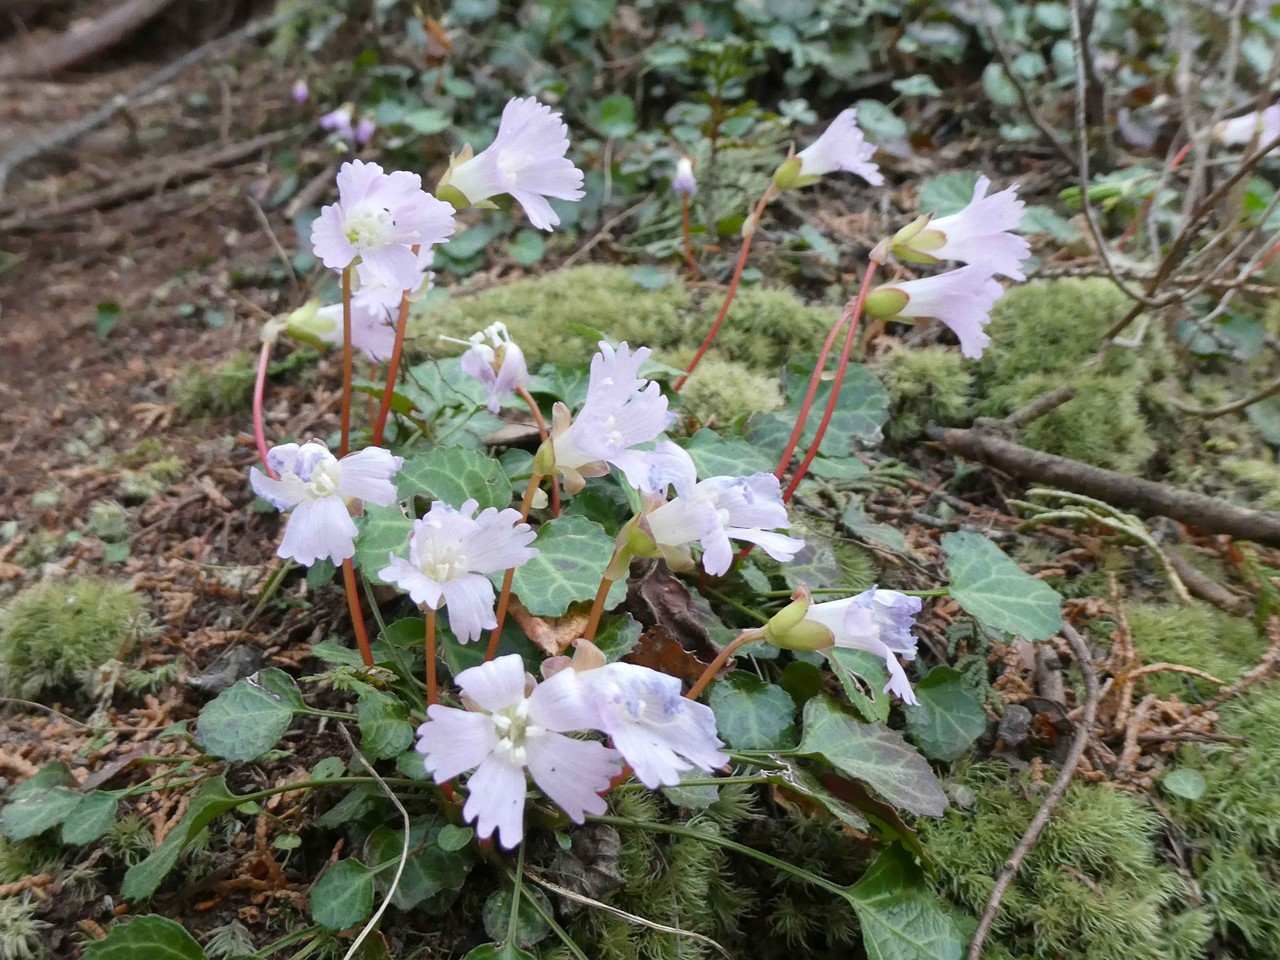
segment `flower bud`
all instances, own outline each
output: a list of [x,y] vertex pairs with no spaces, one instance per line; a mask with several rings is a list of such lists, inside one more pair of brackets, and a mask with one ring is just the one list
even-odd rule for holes
[[331,343],[325,339],[325,334],[331,333],[334,327],[334,322],[331,318],[320,315],[321,305],[317,298],[313,298],[284,317],[284,329],[291,337],[319,350],[326,351]]
[[814,177],[802,177],[802,162],[798,156],[791,156],[778,167],[773,177],[774,184],[780,190],[786,190],[805,185],[818,179]]
[[909,302],[910,296],[893,286],[882,286],[870,291],[864,302],[864,311],[867,315],[880,319],[890,319],[899,315]]
[[831,630],[819,623],[805,618],[811,602],[807,595],[802,595],[777,613],[764,627],[765,639],[774,646],[784,649],[810,652],[825,649],[833,645],[834,636]]

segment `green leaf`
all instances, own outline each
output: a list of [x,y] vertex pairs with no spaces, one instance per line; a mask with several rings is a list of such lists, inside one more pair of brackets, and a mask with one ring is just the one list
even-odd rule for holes
[[889,678],[886,666],[882,659],[868,651],[835,647],[826,650],[828,664],[844,689],[853,707],[865,721],[883,723],[888,719],[890,708],[890,696],[883,690]]
[[882,853],[859,881],[850,890],[849,899],[859,918],[867,960],[960,960],[964,942],[955,924],[943,908],[937,895],[931,891],[920,869],[901,845],[895,844]]
[[904,96],[923,96],[934,97],[941,96],[942,92],[932,78],[926,74],[917,74],[907,78],[892,81],[891,86],[895,91]]
[[920,704],[906,709],[907,728],[910,735],[927,757],[936,760],[951,761],[963,756],[986,728],[987,717],[979,700],[965,682],[963,674],[947,665],[937,665],[914,687]]
[[[1016,88],[1002,65],[996,62],[989,62],[982,73],[982,81],[985,93],[992,102],[1002,107],[1011,107],[1019,105],[1019,96]],[[956,212],[951,210],[946,213]],[[940,212],[939,215],[947,215]]]
[[475,499],[482,509],[488,507],[504,508],[510,505],[512,498],[511,483],[498,460],[478,452],[458,447],[434,448],[407,460],[395,478],[400,498],[423,495],[458,508],[468,499]]
[[383,583],[376,574],[387,566],[390,555],[407,556],[408,543],[412,528],[412,522],[397,503],[384,507],[366,505],[364,515],[356,520],[360,531],[356,541],[355,564],[372,583]]
[[[436,825],[433,818],[425,817],[413,821],[410,831],[410,854],[392,900],[397,909],[410,910],[421,907],[430,911],[432,906],[451,902],[454,894],[462,887],[474,863],[474,857],[466,845],[472,834],[471,829],[446,825]],[[372,831],[365,845],[365,858],[379,869],[374,887],[381,896],[385,894],[403,849],[403,831],[380,825]],[[449,848],[440,840],[446,829],[450,830],[450,842],[456,843],[462,834],[466,838],[460,847]]]
[[862,497],[852,497],[841,517],[842,523],[856,536],[869,542],[878,543],[898,553],[907,553],[907,548],[905,538],[901,531],[891,525],[874,522],[864,511]]
[[0,818],[5,836],[12,841],[27,840],[57,826],[78,807],[82,800],[81,796],[70,788],[75,782],[65,764],[55,763],[42,768],[37,774],[14,788]]
[[970,173],[951,173],[928,178],[919,188],[921,212],[931,212],[938,218],[958,212],[971,202],[978,174]]
[[334,864],[317,881],[311,891],[310,908],[312,919],[318,924],[332,931],[344,930],[364,922],[372,912],[374,899],[374,871],[357,860],[348,858]]
[[632,268],[628,274],[629,278],[640,287],[647,290],[660,290],[669,287],[673,281],[671,274],[662,268],[654,265],[643,265]]
[[821,756],[846,775],[867,784],[887,802],[916,815],[941,816],[947,806],[947,799],[937,778],[927,761],[896,732],[879,723],[861,723],[844,712],[835,701],[824,696],[811,699],[805,706],[803,737],[799,748],[801,753]]
[[895,115],[891,108],[876,100],[863,99],[857,102],[857,123],[869,139],[875,142],[898,141],[906,139],[908,130],[905,122]]
[[1024,572],[991,541],[978,534],[969,532],[953,532],[942,536],[941,543],[951,576],[951,595],[961,607],[986,627],[1020,636],[1029,641],[1045,640],[1057,633],[1061,626],[1061,597],[1048,585]]
[[[551,903],[541,889],[527,885],[522,892],[517,912],[517,919],[514,940],[519,948],[533,947],[552,932],[543,915],[554,915]],[[482,918],[485,932],[496,939],[505,939],[508,933],[511,915],[511,888],[504,886],[493,892],[487,899],[482,910]],[[543,912],[539,913],[531,899],[536,898]]]
[[837,246],[824,234],[810,223],[806,223],[798,229],[797,234],[807,247],[816,254],[819,260],[830,265],[838,264],[839,254]]
[[1063,243],[1071,243],[1080,238],[1080,230],[1070,221],[1062,217],[1049,207],[1042,205],[1031,205],[1026,208],[1021,221],[1016,229],[1016,233],[1025,234],[1047,233],[1054,239]]
[[538,960],[535,956],[509,943],[501,945],[491,943],[479,946],[469,952],[462,960]]
[[1161,788],[1170,795],[1194,802],[1200,799],[1206,791],[1207,785],[1204,776],[1197,771],[1189,768],[1183,768],[1174,770],[1166,774],[1160,781]]
[[769,780],[775,784],[791,790],[826,810],[840,822],[856,830],[865,831],[871,827],[869,821],[851,805],[831,794],[812,772],[790,758],[778,757],[778,762],[783,765],[781,769],[769,772]]
[[111,300],[105,300],[98,303],[96,309],[96,331],[100,338],[106,338],[116,327],[122,315],[122,310],[118,302]]
[[474,836],[474,832],[471,828],[459,826],[452,824],[445,824],[440,829],[437,839],[437,843],[441,849],[450,852],[462,850],[470,843]]
[[277,744],[292,723],[293,709],[280,694],[259,683],[254,676],[235,683],[203,708],[199,714],[195,739],[198,746],[207,754],[232,761],[249,761],[261,756]]
[[759,472],[773,472],[777,459],[768,457],[757,447],[738,437],[724,437],[709,428],[702,428],[682,444],[697,468],[698,476],[702,478],[717,476],[742,476]]
[[144,860],[128,869],[124,879],[121,894],[123,900],[135,902],[149,898],[176,863],[190,842],[214,819],[239,805],[240,799],[229,792],[224,777],[220,775],[201,784],[191,801],[187,812],[167,835],[162,843]]
[[614,94],[597,103],[591,113],[592,125],[604,136],[610,138],[619,138],[628,136],[636,129],[634,105],[629,97],[623,94]]
[[606,618],[595,639],[595,644],[605,655],[607,660],[611,662],[618,660],[633,650],[638,643],[643,630],[643,626],[629,614]]
[[736,671],[723,680],[713,683],[707,702],[715,715],[718,733],[734,749],[785,749],[794,746],[796,739],[794,720],[795,705],[790,695],[781,687],[765,682],[745,671]]
[[413,729],[408,720],[407,706],[394,695],[363,685],[360,690],[355,712],[361,735],[361,749],[372,759],[386,759],[400,754],[411,745],[413,738]]
[[[581,517],[566,515],[543,524],[533,545],[540,553],[515,571],[512,590],[534,616],[561,617],[572,603],[592,600],[600,585],[603,574],[613,555],[614,541],[599,524]],[[611,609],[625,599],[626,583],[619,580],[610,590],[605,609]]]
[[544,235],[540,231],[526,228],[518,231],[508,244],[508,255],[518,264],[522,266],[531,266],[543,258],[546,246]]
[[[881,428],[888,418],[889,396],[883,385],[866,366],[851,363],[846,372],[837,407],[824,436],[820,451],[826,457],[847,458],[857,446],[878,446],[882,439]],[[753,414],[748,422],[747,439],[773,456],[775,462],[766,468],[773,469],[798,416],[816,358],[807,356],[789,358],[784,374],[784,389],[789,401],[783,413]],[[834,384],[831,379],[820,381],[798,450],[803,451],[811,445]]]
[[75,808],[63,821],[61,829],[61,839],[64,844],[79,846],[91,843],[102,837],[115,823],[118,805],[117,794],[101,791],[95,791],[83,797]]
[[207,960],[207,955],[198,942],[176,921],[157,915],[145,915],[114,925],[103,940],[91,942],[85,949],[81,960],[176,960]]

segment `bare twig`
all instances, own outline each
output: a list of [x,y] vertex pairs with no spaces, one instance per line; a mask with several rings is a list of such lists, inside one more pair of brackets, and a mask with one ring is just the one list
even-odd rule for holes
[[252,194],[246,194],[246,198],[254,213],[272,245],[279,259],[284,266],[291,282],[291,285],[296,296],[301,296],[301,287],[291,259],[278,238],[259,202]]
[[1000,423],[1011,428],[1019,428],[1041,417],[1074,398],[1078,392],[1075,386],[1066,384],[1045,393],[1007,416]]
[[968,960],[980,960],[985,939],[998,913],[1001,901],[1026,856],[1044,828],[1068,787],[1091,736],[1099,697],[1098,681],[1090,653],[1082,638],[1070,625],[1064,623],[1062,633],[1070,646],[1085,682],[1085,698],[1083,712],[1070,746],[1056,780],[997,878],[986,908],[969,947]]
[[[1063,142],[1056,132],[1040,115],[1031,99],[1029,92],[1013,68],[1011,60],[1000,36],[1001,24],[992,24],[987,18],[983,18],[983,27],[988,39],[1001,62],[1006,77],[1014,87],[1025,113],[1034,125],[1068,164],[1075,165],[1076,160],[1067,144]],[[1000,15],[1000,9],[993,3],[986,8],[990,15]]]
[[1280,379],[1276,379],[1248,396],[1213,408],[1201,408],[1190,405],[1173,396],[1169,398],[1171,403],[1182,412],[1192,416],[1211,419],[1237,412],[1280,393]]

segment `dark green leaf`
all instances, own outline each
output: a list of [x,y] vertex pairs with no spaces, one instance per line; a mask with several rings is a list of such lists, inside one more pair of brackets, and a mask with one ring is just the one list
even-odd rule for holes
[[105,939],[91,942],[85,949],[81,960],[206,960],[206,954],[197,941],[176,921],[157,915],[145,915],[114,925]]
[[95,791],[83,797],[75,808],[63,821],[61,829],[61,841],[68,845],[79,846],[91,843],[99,839],[114,825],[117,813],[118,801],[116,794],[100,791]]
[[937,217],[944,217],[960,211],[971,201],[977,179],[977,174],[965,172],[939,175],[928,179],[922,183],[919,189],[921,213],[931,212]]
[[794,746],[796,739],[794,720],[795,705],[787,691],[780,687],[765,682],[745,671],[736,671],[723,680],[712,683],[708,702],[716,717],[717,728],[722,739],[735,749],[784,749]]
[[[613,555],[614,541],[599,524],[578,516],[563,516],[542,524],[533,546],[539,550],[539,555],[515,570],[512,590],[534,616],[561,617],[572,603],[592,600],[600,585],[603,574]],[[605,609],[611,609],[625,598],[626,584],[620,580],[611,587]]]
[[964,942],[954,923],[908,853],[896,843],[881,854],[858,883],[850,889],[849,898],[858,916],[868,960],[960,960]]
[[203,708],[197,721],[196,742],[207,754],[232,761],[249,761],[261,756],[277,744],[292,722],[293,710],[289,703],[277,693],[250,677],[235,683]]
[[530,266],[536,263],[542,258],[545,251],[546,243],[543,233],[537,230],[525,228],[519,231],[510,241],[508,245],[508,255],[517,263],[523,266]]
[[366,506],[364,515],[356,521],[360,531],[356,541],[355,565],[360,568],[364,576],[374,583],[381,583],[377,576],[378,572],[387,566],[391,554],[407,556],[409,538],[412,530],[412,522],[397,503],[385,507]]
[[768,773],[771,782],[789,789],[824,809],[842,823],[856,830],[864,831],[870,828],[868,820],[852,806],[831,794],[812,772],[790,758],[781,757],[777,760],[783,765],[782,769]]
[[1161,788],[1170,795],[1194,802],[1200,799],[1206,791],[1207,785],[1204,776],[1194,769],[1182,768],[1171,771],[1161,778],[1160,783]]
[[592,112],[592,125],[605,137],[616,138],[629,136],[635,129],[635,111],[631,99],[623,94],[614,94],[599,102]]
[[409,748],[413,738],[413,729],[408,720],[407,706],[395,696],[371,687],[361,686],[355,712],[361,735],[361,749],[372,759],[386,759],[397,755]]
[[986,715],[979,700],[966,683],[961,673],[946,665],[937,665],[914,687],[920,704],[906,709],[907,728],[912,738],[928,758],[936,760],[951,761],[963,756],[986,728]]
[[457,508],[467,499],[475,499],[482,509],[488,507],[505,508],[511,504],[512,490],[510,481],[497,460],[478,452],[457,447],[434,448],[407,460],[395,478],[400,498],[423,495]]
[[610,662],[620,659],[636,647],[644,628],[629,614],[606,618],[594,641]]
[[501,945],[490,943],[474,948],[462,960],[538,960],[535,956],[509,943]]
[[25,840],[36,836],[58,825],[76,809],[82,801],[81,795],[71,789],[75,782],[65,764],[55,763],[42,768],[38,773],[13,789],[1,816],[5,836],[12,841]]
[[121,894],[124,900],[135,902],[149,898],[176,863],[190,842],[214,819],[239,805],[240,800],[229,792],[224,777],[220,775],[201,784],[191,801],[187,812],[167,835],[162,843],[144,860],[128,869],[124,879]]
[[99,337],[106,338],[115,329],[122,314],[121,306],[114,300],[106,300],[98,302],[96,310],[96,330]]
[[357,860],[349,858],[337,862],[322,875],[312,888],[310,900],[311,916],[316,923],[332,931],[344,930],[364,922],[372,912],[374,899],[374,871]]
[[698,476],[702,478],[717,476],[743,476],[759,472],[772,472],[776,465],[776,459],[768,457],[757,447],[738,437],[724,437],[709,428],[702,428],[682,444],[697,468]]
[[890,697],[883,689],[888,680],[888,672],[884,661],[874,654],[863,650],[834,647],[826,651],[828,662],[834,674],[840,681],[852,705],[866,722],[885,722],[890,714]]
[[[543,891],[533,886],[524,886],[517,912],[517,920],[514,941],[521,948],[533,947],[552,932],[542,914],[553,915],[552,906]],[[511,911],[511,888],[504,886],[495,891],[487,899],[482,910],[483,925],[487,934],[496,939],[506,939],[509,930]],[[535,897],[542,908],[541,914],[530,899]]]
[[952,532],[942,537],[941,543],[952,579],[951,595],[962,608],[986,627],[1020,636],[1029,641],[1041,641],[1053,636],[1061,627],[1061,597],[1048,585],[1024,572],[991,541],[978,534],[969,532]]
[[861,723],[847,714],[831,699],[821,696],[810,700],[805,706],[803,736],[800,747],[802,753],[821,756],[846,775],[867,784],[887,802],[917,815],[940,816],[947,808],[947,799],[937,778],[927,761],[896,732],[880,724]]

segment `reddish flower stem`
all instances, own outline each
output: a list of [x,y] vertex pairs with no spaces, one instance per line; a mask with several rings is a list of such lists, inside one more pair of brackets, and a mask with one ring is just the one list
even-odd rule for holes
[[265,387],[273,341],[264,340],[261,348],[254,388],[252,404],[252,415],[256,448],[261,461],[268,476],[273,479],[277,479],[277,475],[267,462],[267,446],[265,434],[264,411],[263,413]]
[[594,598],[588,621],[583,631],[582,638],[589,642],[593,642],[602,618],[606,601],[614,581],[603,576],[597,592]]
[[850,319],[830,396],[810,447],[783,494],[783,502],[788,502],[806,473],[817,453],[836,408],[858,328],[863,307],[871,282],[879,263],[873,259],[869,264],[858,293]]
[[342,366],[343,388],[341,400],[341,437],[338,455],[340,459],[347,454],[349,446],[352,394],[353,366],[351,297],[352,293],[351,266],[347,266],[342,273],[343,325],[343,343]]
[[437,610],[428,607],[425,612],[426,616],[425,625],[425,670],[427,690],[427,702],[428,706],[438,703],[437,660]]
[[754,236],[764,211],[776,192],[775,184],[771,181],[744,227],[742,242],[739,254],[725,299],[707,335],[685,372],[675,384],[673,389],[678,392],[684,385],[716,338],[736,294],[747,259]]
[[[541,440],[545,445],[549,440],[549,431],[548,426],[534,398],[523,385],[517,388],[518,394],[527,404],[538,428]],[[550,494],[552,517],[559,517],[561,508],[559,482],[553,476]],[[527,519],[527,511],[524,518]]]
[[696,700],[701,695],[714,677],[725,665],[737,650],[751,642],[761,639],[762,631],[758,629],[752,629],[745,632],[725,646],[705,669],[698,679],[684,696],[689,699]]
[[[380,447],[388,419],[402,355],[409,311],[411,291],[407,290],[403,293],[398,314],[393,348],[389,363],[386,383],[372,433],[372,445]],[[414,244],[411,249],[415,256],[419,253],[420,245]]]
[[[486,662],[492,660],[496,655],[509,604],[514,575],[514,568],[508,568],[505,572],[502,586],[498,598],[495,612],[496,626],[490,634],[485,658]],[[521,509],[521,520],[527,521],[534,495],[542,478],[540,474],[533,472],[531,476],[522,500]]]
[[349,611],[358,647],[364,664],[371,667],[375,665],[358,596],[354,568],[351,559],[346,559],[342,565],[343,576]]
[[682,200],[682,227],[684,250],[687,266],[691,277],[699,277],[699,271],[694,256],[691,238],[690,213],[690,197],[685,193]]
[[828,333],[817,359],[807,387],[797,419],[775,471],[775,475],[780,481],[801,438],[831,351],[838,333],[852,315],[852,304],[847,304]]

